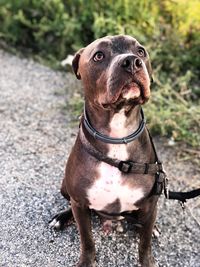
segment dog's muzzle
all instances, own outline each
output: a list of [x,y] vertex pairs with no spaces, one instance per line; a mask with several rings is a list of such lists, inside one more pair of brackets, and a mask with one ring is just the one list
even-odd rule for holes
[[144,103],[149,98],[150,94],[150,79],[145,63],[137,56],[133,54],[120,54],[114,58],[110,66],[108,71],[107,88],[107,104],[112,104],[122,100],[120,99],[133,100],[137,100],[138,104]]

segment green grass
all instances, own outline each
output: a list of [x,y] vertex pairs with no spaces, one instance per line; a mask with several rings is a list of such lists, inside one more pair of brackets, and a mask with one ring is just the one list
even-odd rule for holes
[[200,143],[200,111],[199,106],[195,105],[191,105],[181,98],[179,94],[173,92],[173,89],[166,85],[163,89],[153,93],[150,101],[144,108],[147,119],[148,124],[153,134],[167,137],[172,139],[176,141],[183,141],[189,145],[193,147],[198,147]]

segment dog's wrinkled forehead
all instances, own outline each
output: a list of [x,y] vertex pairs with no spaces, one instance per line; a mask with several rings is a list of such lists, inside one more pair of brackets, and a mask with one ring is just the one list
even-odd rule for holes
[[89,56],[89,54],[94,52],[96,51],[103,50],[105,49],[109,51],[113,54],[118,54],[127,53],[131,51],[135,46],[139,45],[139,43],[136,39],[129,36],[124,36],[118,35],[120,36],[109,36],[98,39],[89,45],[85,48],[84,54]]
[[136,39],[133,38],[128,36],[121,36],[117,38],[113,38],[112,43],[112,51],[115,53],[123,53],[129,51],[132,47],[137,45],[138,44],[139,44]]

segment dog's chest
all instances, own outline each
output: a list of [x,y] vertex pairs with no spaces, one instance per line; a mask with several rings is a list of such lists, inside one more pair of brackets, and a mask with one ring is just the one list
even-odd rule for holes
[[[112,210],[113,213],[117,213],[125,211],[129,211],[133,210],[138,209],[135,205],[136,202],[141,199],[144,195],[142,188],[136,187],[135,188],[128,185],[127,180],[124,176],[122,172],[115,167],[103,162],[101,162],[98,167],[97,171],[98,175],[95,180],[94,184],[90,187],[87,193],[88,195],[88,199],[90,203],[90,208],[97,210],[103,210],[108,212],[110,211],[106,209],[112,204],[117,202],[118,204],[117,210]],[[109,145],[109,149],[108,156],[112,158],[116,158],[122,160],[127,160],[128,156],[127,145],[121,144],[123,145],[119,145],[113,144],[115,145]],[[116,128],[120,124],[119,120],[115,122]],[[125,136],[127,133],[121,133]],[[120,125],[122,129],[123,125]],[[114,129],[114,127],[111,128]]]
[[143,198],[144,194],[142,188],[134,188],[130,187],[126,182],[125,184],[125,179],[120,171],[116,168],[109,165],[105,163],[101,163],[98,168],[98,178],[92,186],[88,191],[88,197],[90,204],[90,208],[101,211],[102,210],[109,212],[106,208],[109,206],[117,201],[118,201],[119,205],[116,211],[112,210],[113,213],[117,213],[125,211],[130,211],[138,209],[135,205],[136,202]]

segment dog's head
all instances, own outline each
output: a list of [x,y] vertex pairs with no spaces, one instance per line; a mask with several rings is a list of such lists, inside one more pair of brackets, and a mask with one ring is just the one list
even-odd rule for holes
[[86,47],[79,50],[75,55],[72,65],[77,78],[82,80],[86,99],[92,103],[100,106],[106,108],[112,107],[122,103],[126,105],[144,104],[150,98],[150,82],[152,73],[148,54],[145,48],[135,39],[129,36],[123,35],[118,35],[116,36],[108,36],[97,40],[93,42]]

